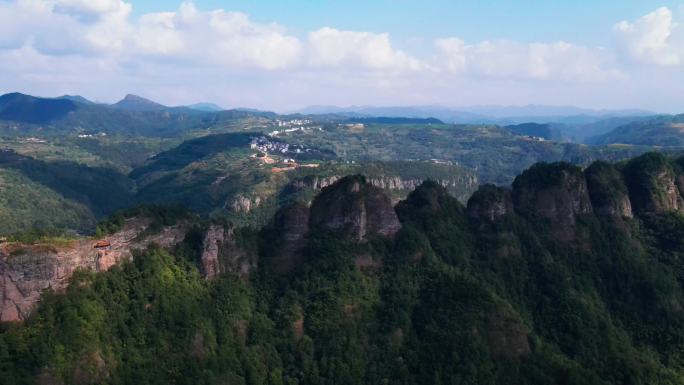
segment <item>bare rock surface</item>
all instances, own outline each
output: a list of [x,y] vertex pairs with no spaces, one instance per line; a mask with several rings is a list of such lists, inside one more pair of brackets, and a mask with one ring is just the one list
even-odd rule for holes
[[[145,235],[144,231],[148,228],[151,220],[145,219],[134,218],[127,220],[121,231],[99,239],[82,239],[73,241],[67,245],[58,246],[45,244],[27,245],[12,243],[0,245],[0,321],[20,321],[26,318],[40,298],[41,292],[47,289],[59,291],[66,287],[73,273],[78,269],[105,271],[121,261],[130,258],[134,250],[143,249],[154,243],[164,247],[170,247],[182,241],[187,231],[187,226],[183,224],[164,228],[157,233]],[[110,246],[97,249],[93,246],[99,241],[107,241]]]

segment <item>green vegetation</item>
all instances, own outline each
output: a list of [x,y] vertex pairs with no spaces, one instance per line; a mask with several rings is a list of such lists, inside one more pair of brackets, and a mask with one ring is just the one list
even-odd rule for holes
[[[118,209],[141,203],[156,203],[166,205],[182,205],[202,215],[227,218],[239,224],[261,225],[268,221],[278,207],[293,200],[310,200],[315,191],[311,189],[297,189],[293,195],[288,187],[293,182],[310,181],[317,176],[337,176],[360,173],[376,179],[388,176],[415,179],[454,180],[448,191],[464,202],[478,183],[508,184],[522,170],[539,161],[563,161],[583,165],[597,159],[616,161],[648,151],[650,147],[626,145],[594,146],[532,140],[516,135],[506,128],[490,125],[457,125],[416,123],[406,124],[368,123],[362,128],[350,128],[342,124],[343,117],[333,115],[312,117],[314,126],[322,128],[279,133],[277,137],[267,137],[274,143],[304,146],[308,151],[285,153],[269,150],[269,155],[284,172],[277,173],[249,156],[256,152],[248,148],[254,137],[265,137],[262,131],[275,130],[274,114],[237,111],[201,112],[184,109],[166,109],[154,111],[130,111],[77,102],[77,109],[72,113],[52,119],[49,124],[39,125],[18,121],[0,121],[0,167],[17,171],[33,182],[51,190],[53,195],[87,208],[89,219],[67,220],[60,214],[50,221],[70,224],[65,228],[79,231],[92,228],[92,221],[104,218]],[[4,233],[30,230],[30,221],[12,220],[6,224]],[[317,163],[318,168],[287,169],[284,160],[290,157],[301,163]],[[0,208],[11,218],[22,218],[21,209],[10,202]],[[402,199],[411,189],[392,189],[393,200]]]
[[589,146],[572,143],[563,143],[551,141],[536,141],[516,135],[506,128],[490,125],[395,125],[373,124],[365,127],[362,132],[355,132],[347,128],[330,125],[324,127],[324,131],[315,135],[293,133],[283,136],[283,140],[334,152],[340,159],[357,161],[424,160],[435,159],[449,162],[476,171],[480,183],[508,184],[512,182],[515,176],[523,170],[538,162],[566,161],[575,164],[588,164],[595,160],[615,161],[635,156],[652,149],[645,146]]
[[684,115],[676,115],[674,116],[660,116],[649,119],[644,119],[622,125],[603,135],[590,139],[589,142],[593,144],[608,144],[617,143],[637,145],[659,146],[666,147],[680,147],[684,146]]
[[78,202],[66,198],[45,186],[33,181],[15,170],[0,167],[0,234],[6,235],[20,231],[27,231],[33,229],[71,229],[83,231],[91,229],[96,220],[88,207]]
[[[204,281],[199,272],[201,238],[192,232],[174,251],[152,248],[103,274],[77,273],[65,294],[46,292],[36,312],[25,324],[0,325],[0,383],[29,384],[37,380],[50,383],[103,384],[441,384],[684,384],[684,274],[682,269],[684,216],[675,212],[644,215],[618,223],[603,215],[587,215],[577,220],[577,242],[558,241],[545,223],[510,213],[486,228],[468,217],[465,206],[435,182],[426,182],[396,207],[403,227],[393,240],[372,237],[360,243],[317,227],[308,234],[299,265],[287,275],[276,275],[271,268],[275,231],[237,230],[233,247],[259,256],[259,268],[247,279],[228,274]],[[149,206],[118,214],[100,225],[101,231],[115,231],[126,216],[142,212],[170,225],[184,214]],[[573,166],[562,164],[541,165],[526,173],[525,186],[545,186],[555,181],[553,174],[578,170]],[[614,178],[615,167],[600,163],[590,168],[591,179]],[[490,185],[480,194],[479,204],[500,200],[502,191]],[[657,161],[649,154],[634,162]],[[375,262],[359,266],[358,259]]]

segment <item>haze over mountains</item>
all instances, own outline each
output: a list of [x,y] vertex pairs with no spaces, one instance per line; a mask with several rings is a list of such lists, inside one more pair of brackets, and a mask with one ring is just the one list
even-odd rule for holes
[[684,0],[608,1],[288,1],[0,0],[0,385],[684,385],[684,104]]
[[[684,115],[640,115],[635,111],[599,111],[543,106],[483,108],[470,115],[477,123],[453,123],[460,110],[438,118],[440,109],[413,111],[403,108],[287,115],[248,109],[223,110],[212,104],[172,107],[132,94],[113,104],[94,103],[76,94],[49,99],[14,93],[0,96],[0,384],[7,377],[20,384],[169,383],[243,384],[292,383],[316,385],[448,383],[455,378],[478,384],[624,384],[613,380],[628,372],[635,384],[650,384],[653,378],[675,385],[684,365],[680,344],[684,322],[681,266],[684,192]],[[162,365],[152,365],[161,350],[166,357]],[[268,382],[254,373],[268,373]]]
[[470,106],[456,107],[434,106],[390,106],[386,107],[368,106],[352,106],[348,107],[326,106],[310,106],[292,112],[306,114],[318,114],[335,113],[374,116],[414,117],[425,118],[434,117],[449,123],[459,123],[464,124],[479,123],[513,124],[533,121],[542,122],[565,123],[587,123],[593,121],[615,117],[627,117],[651,115],[656,114],[649,111],[637,109],[615,110],[597,110],[568,106],[530,105],[520,106]]

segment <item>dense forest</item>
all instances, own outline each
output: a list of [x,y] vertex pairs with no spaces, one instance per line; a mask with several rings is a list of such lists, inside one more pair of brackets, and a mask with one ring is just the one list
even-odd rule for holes
[[[364,176],[347,177],[324,189],[310,205],[285,207],[263,230],[232,228],[232,243],[219,252],[223,265],[237,254],[250,256],[258,266],[245,275],[223,267],[222,273],[207,280],[204,254],[206,226],[231,226],[198,220],[180,244],[168,250],[153,246],[103,273],[78,271],[65,293],[46,292],[32,316],[23,323],[4,323],[0,330],[0,383],[5,384],[594,384],[678,384],[684,382],[684,303],[682,259],[684,251],[683,162],[652,153],[618,164],[599,162],[584,170],[566,163],[538,164],[517,177],[511,189],[483,185],[464,206],[437,183],[425,182],[394,208],[381,190],[366,183]],[[100,225],[100,233],[117,231],[123,220],[121,213]],[[294,236],[293,223],[307,222],[303,238]],[[164,225],[163,209],[151,211]]]

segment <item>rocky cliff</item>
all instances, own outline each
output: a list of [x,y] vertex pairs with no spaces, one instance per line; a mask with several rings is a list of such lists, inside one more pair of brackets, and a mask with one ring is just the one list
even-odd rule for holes
[[682,194],[677,185],[678,177],[672,163],[660,153],[648,153],[631,160],[624,166],[623,173],[626,184],[629,190],[629,195],[632,206],[637,213],[645,213],[649,212],[658,213],[675,210],[684,210],[684,202]]
[[[402,199],[409,193],[428,180],[428,178],[404,177],[389,174],[381,176],[375,175],[372,176],[364,175],[367,183],[384,190],[390,194],[395,203],[400,199]],[[449,178],[437,178],[433,180],[446,189],[457,198],[464,201],[467,199],[471,192],[475,190],[478,184],[477,177],[473,175],[465,174],[466,175],[456,176]],[[312,175],[292,181],[288,186],[284,189],[285,193],[295,193],[304,190],[310,190],[319,191],[331,185],[342,178],[342,175],[322,176],[316,176]]]
[[213,224],[209,226],[204,234],[202,242],[202,251],[200,259],[201,263],[200,269],[206,279],[213,279],[222,274],[228,273],[236,275],[240,277],[246,277],[256,268],[258,260],[257,253],[253,252],[239,244],[238,234],[236,233],[239,229],[230,224],[225,225]]
[[595,214],[615,219],[628,218],[633,218],[632,207],[627,187],[619,170],[611,164],[599,161],[594,163],[589,167],[585,171],[587,182],[587,186]]
[[343,178],[324,189],[312,202],[309,222],[311,228],[332,230],[343,236],[360,241],[365,240],[368,235],[374,234],[390,238],[398,231],[401,226],[389,197],[383,193],[381,189],[367,183],[365,177],[357,175]]
[[280,209],[276,214],[273,221],[269,227],[274,242],[272,254],[269,265],[276,275],[282,275],[290,272],[304,261],[303,249],[306,243],[306,236],[309,231],[309,222],[310,216],[309,207],[305,204],[301,202],[295,202]]
[[494,222],[500,218],[513,213],[513,203],[510,189],[503,188],[492,185],[482,185],[473,195],[468,202],[468,215],[472,220],[486,222]]
[[594,163],[584,170],[566,163],[536,164],[516,178],[510,190],[489,185],[481,186],[468,201],[468,216],[478,224],[497,222],[500,218],[513,213],[534,221],[540,220],[547,225],[554,239],[563,242],[577,242],[576,224],[579,217],[593,214],[622,224],[622,220],[651,213],[684,212],[684,174],[680,165],[684,158],[673,161],[658,153],[648,153],[622,164],[615,165],[600,161]]
[[[530,224],[545,226],[553,240],[565,245],[581,244],[587,236],[578,233],[580,218],[604,218],[622,223],[623,231],[628,219],[655,213],[674,211],[684,212],[682,159],[672,161],[659,154],[650,153],[618,165],[597,162],[584,170],[566,163],[540,164],[534,166],[516,178],[511,189],[489,185],[482,186],[470,199],[466,208],[450,196],[442,183],[424,182],[395,209],[384,188],[405,187],[417,182],[401,182],[397,179],[372,180],[359,175],[340,178],[310,178],[306,185],[322,189],[309,206],[305,203],[295,202],[287,205],[278,212],[266,230],[270,235],[266,247],[270,248],[268,264],[277,275],[287,274],[305,261],[308,235],[314,230],[327,230],[358,243],[363,243],[373,236],[392,240],[404,221],[424,221],[421,225],[436,232],[448,232],[443,236],[464,235],[468,226],[476,226],[492,255],[503,257],[521,255],[520,242],[512,228],[520,218]],[[45,244],[25,245],[14,243],[0,244],[0,319],[4,321],[24,320],[44,289],[61,290],[66,286],[73,272],[79,269],[105,271],[115,264],[130,257],[134,249],[142,249],[153,243],[169,248],[183,241],[192,225],[188,222],[162,228],[156,232],[150,231],[150,220],[142,218],[127,219],[122,229],[102,239],[83,239],[64,244]],[[249,235],[239,228],[224,223],[205,226],[199,236],[199,267],[205,278],[210,279],[227,273],[246,278],[259,265],[255,231]],[[366,255],[358,255],[355,262],[359,268],[377,267],[377,261]],[[436,222],[437,215],[452,219],[451,227]],[[106,241],[106,246],[99,248],[94,247],[98,241]],[[509,228],[499,226],[506,218]],[[410,257],[419,260],[420,255]]]
[[513,198],[515,210],[521,215],[530,218],[537,218],[547,221],[555,238],[560,241],[575,241],[575,224],[578,216],[592,213],[592,208],[584,175],[581,168],[562,162],[549,164],[539,163],[525,171],[514,180],[513,187]]
[[[26,318],[45,289],[60,291],[66,287],[72,274],[78,269],[97,271],[105,271],[118,262],[131,257],[134,250],[143,249],[154,243],[164,247],[170,247],[182,241],[187,231],[187,224],[181,224],[164,228],[160,231],[146,236],[145,232],[151,221],[143,218],[130,218],[120,231],[101,239],[86,239],[76,240],[64,245],[39,244],[31,245],[8,243],[0,244],[0,321],[18,321]],[[99,248],[94,246],[101,240],[109,245]]]

